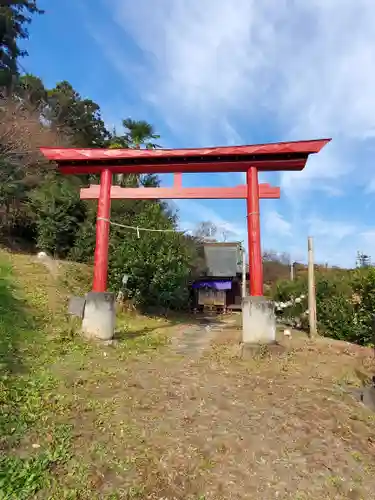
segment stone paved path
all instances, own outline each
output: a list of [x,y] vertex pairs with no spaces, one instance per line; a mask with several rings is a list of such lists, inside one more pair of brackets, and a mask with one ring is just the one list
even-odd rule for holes
[[176,353],[192,357],[198,357],[202,354],[204,350],[210,346],[211,342],[219,332],[223,330],[227,326],[228,322],[223,322],[215,318],[202,318],[201,324],[189,325],[183,327],[178,336],[175,337],[174,342]]

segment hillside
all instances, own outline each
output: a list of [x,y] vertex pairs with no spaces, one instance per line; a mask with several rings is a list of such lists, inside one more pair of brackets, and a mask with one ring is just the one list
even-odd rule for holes
[[320,338],[314,344],[295,332],[292,339],[281,339],[282,350],[263,349],[256,353],[240,356],[237,347],[239,331],[233,320],[209,322],[170,320],[120,314],[118,322],[117,345],[104,347],[83,342],[77,334],[77,325],[64,314],[68,293],[82,294],[90,288],[91,271],[87,266],[61,262],[50,270],[32,257],[0,252],[1,357],[0,474],[0,498],[9,499],[176,499],[207,500],[259,498],[267,499],[373,499],[375,489],[375,416],[369,409],[354,400],[345,388],[360,385],[359,373],[370,373],[374,369],[371,349]]

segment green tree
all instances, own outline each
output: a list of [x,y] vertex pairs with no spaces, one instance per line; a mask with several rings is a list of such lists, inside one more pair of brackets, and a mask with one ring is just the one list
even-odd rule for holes
[[[77,262],[92,263],[94,259],[94,255],[96,238],[96,229],[97,207],[92,201],[84,203],[85,211],[85,219],[79,226],[77,232],[74,245],[70,249],[68,255],[69,259]],[[112,241],[113,235],[112,230],[110,228],[110,238]]]
[[[109,142],[109,148],[114,149],[122,149],[133,148],[138,149],[143,147],[147,149],[155,149],[161,147],[153,141],[155,141],[161,137],[156,134],[152,125],[143,120],[134,120],[130,118],[122,120],[122,124],[124,129],[124,134],[118,136],[116,129],[113,130]],[[115,180],[118,185],[125,187],[138,187],[140,184],[145,185],[140,174],[132,174],[126,175],[122,174],[118,174]],[[147,176],[146,180],[148,187],[151,187],[150,181],[151,177]]]
[[153,306],[167,308],[180,308],[186,306],[188,295],[188,282],[191,272],[191,264],[194,248],[187,245],[184,236],[176,231],[176,218],[174,214],[166,210],[160,203],[145,203],[131,219],[133,227],[152,229],[152,231],[117,230],[117,237],[111,238],[110,255],[110,281],[112,289],[118,291],[122,289],[122,277],[126,273],[129,277],[125,292],[127,296],[140,306]]
[[[102,119],[99,105],[90,99],[83,98],[68,81],[59,82],[53,89],[47,89],[41,79],[31,74],[19,78],[17,63],[18,58],[27,54],[19,49],[19,41],[28,36],[27,27],[32,15],[39,12],[35,0],[9,0],[8,5],[0,10],[0,68],[3,79],[9,85],[13,81],[14,98],[13,103],[22,115],[22,120],[14,120],[13,107],[7,107],[9,121],[0,121],[0,174],[1,178],[0,203],[8,212],[7,222],[19,221],[22,210],[27,214],[31,237],[39,248],[59,257],[69,257],[86,262],[93,258],[95,242],[96,205],[92,202],[82,202],[79,198],[79,190],[86,179],[66,178],[46,168],[37,153],[40,145],[53,145],[40,134],[51,131],[54,138],[63,139],[64,144],[79,147],[143,148],[151,149],[160,147],[157,143],[159,137],[147,121],[130,119],[123,120],[123,134],[118,135],[116,131],[109,133]],[[141,306],[151,305],[176,308],[186,305],[188,279],[194,274],[196,258],[195,240],[176,232],[177,218],[166,203],[158,201],[117,200],[112,203],[111,219],[121,224],[160,231],[137,231],[111,226],[110,251],[110,283],[113,290],[121,290],[123,273],[129,273],[128,296]],[[150,174],[139,176],[123,176],[120,183],[130,186],[159,186],[158,176]],[[1,139],[9,136],[9,130],[16,125],[17,135],[11,145],[11,156],[7,145]],[[23,167],[26,151],[33,154],[27,157],[27,164],[35,174],[31,177],[29,171]],[[29,129],[29,118],[33,112],[33,128],[31,133],[23,133]],[[17,214],[13,219],[8,215],[12,213]],[[25,136],[33,138],[25,142]]]
[[[19,94],[8,98],[0,98],[0,207],[1,231],[3,235],[18,237],[20,235],[28,239],[33,237],[32,222],[29,216],[26,204],[29,192],[42,182],[46,173],[52,168],[41,156],[39,150],[39,146],[55,146],[59,140],[52,131],[42,123],[39,111],[35,108],[35,104],[31,105],[27,99],[26,87],[18,88]],[[40,89],[41,84],[40,79],[38,83]]]
[[33,217],[35,223],[37,234],[37,247],[41,250],[48,252],[57,257],[66,257],[71,248],[74,246],[80,225],[84,222],[86,215],[85,205],[80,199],[79,194],[80,180],[76,178],[68,178],[61,176],[57,173],[50,173],[42,184],[32,192],[28,205]]
[[[110,231],[109,264],[109,280],[111,289],[116,292],[125,291],[126,296],[140,307],[182,308],[187,306],[188,294],[188,281],[194,277],[200,266],[204,265],[204,260],[198,254],[199,248],[196,239],[183,235],[176,230],[177,220],[176,214],[165,203],[136,200],[113,200],[111,212],[111,221],[131,227],[134,229],[122,228],[111,224]],[[86,220],[80,226],[75,245],[68,257],[80,261],[92,261],[94,255],[95,239],[96,205],[89,201],[86,210]],[[125,273],[130,277],[125,290],[123,290],[122,279]]]
[[42,115],[46,112],[47,100],[47,91],[41,79],[33,74],[27,74],[20,77],[14,90],[15,94],[19,97],[27,108],[34,110],[38,109]]
[[18,59],[27,55],[27,51],[20,48],[19,44],[20,40],[27,39],[29,35],[27,28],[31,21],[32,15],[44,13],[42,10],[38,9],[36,0],[5,0],[0,7],[0,86],[10,87],[13,77],[18,75]]
[[[30,173],[24,166],[22,157],[15,155],[16,163],[4,160],[0,173],[0,179],[4,180],[0,194],[0,202],[5,208],[6,220],[2,220],[4,229],[6,221],[8,226],[7,232],[16,230],[15,221],[23,220],[20,216],[26,214],[24,226],[30,228],[26,235],[31,236],[38,247],[60,257],[65,257],[74,245],[79,225],[85,221],[86,213],[86,206],[79,198],[79,190],[88,179],[82,178],[63,177],[53,172],[49,173],[45,165],[36,163],[37,159],[30,169],[33,173],[31,180]],[[99,106],[91,100],[83,99],[68,82],[62,82],[51,90],[46,90],[41,79],[33,75],[26,75],[20,78],[15,89],[18,112],[23,119],[33,113],[37,118],[39,128],[61,139],[66,144],[82,147],[95,147],[104,144],[108,137],[108,133],[101,118]],[[23,145],[18,139],[13,149],[28,147],[38,153],[38,147],[42,145],[51,145],[42,136],[39,143]],[[31,135],[21,133],[27,131],[28,120],[23,127],[21,119],[17,120],[20,136]],[[10,122],[9,127],[4,129],[4,137],[8,135],[8,130],[17,130],[15,123]],[[0,126],[0,139],[3,125],[4,121]],[[90,230],[95,235],[94,225]],[[13,117],[14,113],[9,113]]]
[[110,136],[101,117],[100,106],[90,99],[83,99],[68,81],[59,82],[53,89],[46,89],[41,79],[33,74],[27,74],[19,78],[14,92],[28,110],[38,110],[46,126],[57,132],[62,137],[64,136],[71,146],[84,147],[104,147]]
[[109,139],[109,134],[102,119],[99,105],[92,100],[83,98],[72,86],[69,82],[64,81],[57,84],[55,88],[47,91],[47,99],[48,105],[46,117],[51,127],[68,137],[72,145],[79,147],[103,147]]
[[111,133],[109,138],[108,145],[109,149],[127,149],[131,146],[129,146],[128,138],[124,135],[119,135],[117,132],[116,128],[114,127]]
[[[327,272],[319,271],[316,275],[316,293],[318,328],[320,333],[329,337],[362,345],[370,345],[375,343],[373,328],[375,305],[375,271],[373,267],[365,267],[354,271],[342,270],[331,270]],[[274,300],[286,302],[293,298],[304,296],[303,300],[293,304],[284,309],[282,316],[285,319],[298,318],[302,319],[302,326],[308,330],[308,315],[303,313],[308,309],[307,296],[307,281],[306,276],[293,281],[285,280],[278,283],[274,291]]]
[[19,228],[23,233],[26,228],[30,228],[32,224],[30,222],[25,205],[27,198],[27,193],[28,187],[25,181],[25,175],[22,169],[17,167],[5,158],[0,156],[0,205],[1,209],[0,214],[0,232],[4,235],[8,236],[17,234]]
[[123,120],[122,124],[125,130],[124,139],[128,143],[128,147],[152,149],[160,148],[160,146],[156,143],[154,141],[159,139],[161,135],[157,135],[154,130],[153,126],[146,121],[142,120],[135,120],[128,118]]
[[[68,177],[52,174],[39,186],[34,189],[30,197],[29,207],[34,216],[37,247],[60,257],[66,257],[74,248],[77,236],[82,226],[87,230],[87,236],[90,240],[95,242],[95,223],[87,212],[88,205],[79,199],[80,188],[87,183],[87,178]],[[104,145],[109,135],[101,117],[99,105],[91,100],[82,98],[69,82],[60,82],[54,89],[44,92],[42,82],[36,78],[29,75],[22,79],[19,86],[21,96],[37,106],[48,127],[56,131],[57,135],[65,137],[70,145],[81,147],[98,147]],[[79,256],[81,261],[88,257],[87,252]]]

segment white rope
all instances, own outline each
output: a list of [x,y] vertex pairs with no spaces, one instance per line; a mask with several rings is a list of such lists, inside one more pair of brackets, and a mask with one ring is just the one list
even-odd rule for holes
[[[101,220],[107,222],[112,225],[114,226],[121,227],[121,228],[134,230],[137,232],[137,237],[140,238],[140,231],[149,232],[162,232],[160,233],[167,232],[185,234],[190,232],[193,230],[186,230],[164,229],[148,228],[144,228],[137,226],[132,226],[126,225],[111,221],[110,219],[105,218],[101,217],[97,217],[97,220]],[[257,213],[255,212],[248,214],[251,215]],[[225,229],[225,227],[222,228]]]
[[131,226],[118,223],[114,222],[109,219],[100,217],[97,217],[97,220],[101,220],[110,223],[111,225],[127,229],[131,229],[136,231],[137,233],[137,237],[140,237],[139,233],[140,231],[151,232],[168,232],[181,233],[185,233],[189,231],[180,231],[173,229],[164,229],[148,228],[144,228],[137,226]]

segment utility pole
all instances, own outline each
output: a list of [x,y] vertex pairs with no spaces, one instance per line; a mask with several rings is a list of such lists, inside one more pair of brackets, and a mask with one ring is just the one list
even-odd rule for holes
[[291,258],[290,261],[290,280],[293,281],[294,281],[294,263]]
[[314,338],[317,333],[317,329],[316,325],[317,321],[316,310],[316,295],[315,288],[314,265],[314,257],[313,238],[308,236],[308,297],[309,319],[309,334],[310,338]]

